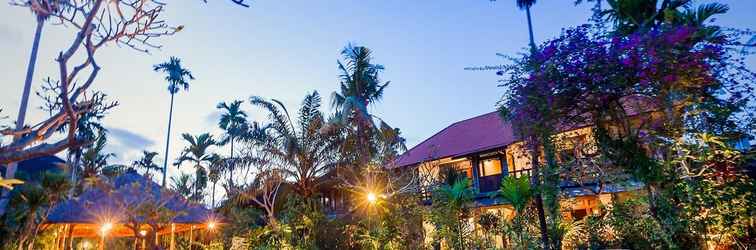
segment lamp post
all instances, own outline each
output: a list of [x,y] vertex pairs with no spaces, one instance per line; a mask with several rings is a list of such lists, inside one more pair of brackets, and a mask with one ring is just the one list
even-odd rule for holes
[[139,236],[140,234],[142,244],[141,245],[142,249],[146,249],[146,243],[147,237],[146,239],[147,233],[147,231],[145,230],[140,230],[139,232]]
[[106,236],[113,227],[113,225],[111,222],[107,222],[103,224],[100,229],[100,236],[101,234],[99,246],[98,248],[101,250],[104,250],[105,240],[105,238]]
[[170,243],[169,250],[175,250],[175,232],[176,226],[175,228],[175,223],[171,223],[171,228]]
[[369,205],[368,210],[368,229],[372,239],[372,235],[374,228],[373,222],[371,214],[372,210],[375,209],[375,206],[378,201],[378,196],[373,192],[371,191],[367,193],[366,198]]

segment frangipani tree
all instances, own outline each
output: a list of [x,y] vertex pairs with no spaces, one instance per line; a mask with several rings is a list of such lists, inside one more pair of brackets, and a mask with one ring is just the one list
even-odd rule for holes
[[[173,34],[176,30],[168,25],[161,17],[165,4],[151,0],[145,1],[123,0],[112,1],[98,0],[70,0],[57,2],[64,11],[52,11],[46,14],[76,31],[69,43],[65,43],[55,59],[58,70],[58,79],[52,87],[58,94],[52,107],[55,111],[47,118],[35,124],[18,126],[0,131],[3,136],[15,138],[10,144],[0,145],[0,164],[8,164],[8,169],[5,178],[12,178],[15,174],[16,162],[41,156],[52,155],[70,148],[80,147],[92,143],[92,138],[77,138],[78,121],[82,114],[96,110],[104,104],[92,96],[91,90],[100,70],[96,57],[98,51],[105,46],[116,44],[142,51],[160,47],[152,41],[157,41],[157,37]],[[0,214],[3,214],[8,199],[2,199],[0,203]],[[65,126],[64,136],[53,136]],[[40,0],[30,2],[39,4]]]

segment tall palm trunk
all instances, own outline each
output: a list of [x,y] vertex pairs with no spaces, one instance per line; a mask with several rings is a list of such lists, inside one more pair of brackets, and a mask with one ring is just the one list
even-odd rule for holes
[[212,208],[215,208],[215,197],[216,185],[217,181],[215,182],[213,182],[211,200],[211,204]]
[[[543,249],[548,250],[550,246],[549,243],[548,231],[548,227],[546,221],[544,207],[541,192],[538,192],[535,196],[535,203],[537,211],[539,221],[539,225],[541,233],[541,240],[543,245]],[[540,182],[539,178],[540,170],[538,156],[538,146],[534,146],[533,154],[531,160],[533,173],[532,174],[531,185],[534,187],[538,186]],[[529,6],[525,6],[527,21],[528,25],[529,39],[529,43],[530,49],[532,54],[536,53],[536,48],[534,38],[530,8],[531,6],[527,5]]]
[[[26,114],[35,68],[39,45],[45,20],[41,17],[37,17],[37,23],[33,40],[32,48],[27,69],[26,75],[18,116],[16,122],[16,129],[21,129],[24,127]],[[4,215],[9,199],[4,198],[9,195],[9,190],[4,189],[0,193],[0,215]],[[17,162],[8,163],[5,174],[3,178],[10,179],[14,178],[17,166]],[[14,137],[14,141],[20,137]]]
[[167,168],[169,147],[171,130],[172,120],[172,115],[174,103],[174,99],[175,93],[171,92],[171,97],[169,113],[168,126],[166,139],[165,156],[164,165],[162,173],[162,186],[164,187],[166,186]]
[[232,187],[234,186],[233,173],[235,167],[234,150],[234,136],[231,136],[230,139],[230,160],[229,173],[228,185]]
[[[543,245],[543,249],[548,250],[550,245],[549,244],[548,229],[546,221],[545,214],[541,192],[539,192],[534,196],[535,200],[538,217],[542,243]],[[532,170],[531,177],[531,186],[536,187],[540,184],[539,176],[540,172],[539,162],[538,157],[538,146],[534,146],[534,152],[531,157]]]
[[529,35],[529,44],[531,48],[531,52],[535,52],[536,51],[536,47],[534,41],[534,37],[532,25],[530,9],[530,6],[526,6],[526,12],[528,25]]

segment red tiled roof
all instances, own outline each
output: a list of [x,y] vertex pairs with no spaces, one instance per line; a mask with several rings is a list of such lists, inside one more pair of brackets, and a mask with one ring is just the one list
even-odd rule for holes
[[420,162],[450,157],[462,156],[468,154],[506,146],[517,141],[512,129],[511,124],[502,120],[496,111],[454,123],[414,147],[398,157],[395,166],[398,167],[403,167],[420,163]]

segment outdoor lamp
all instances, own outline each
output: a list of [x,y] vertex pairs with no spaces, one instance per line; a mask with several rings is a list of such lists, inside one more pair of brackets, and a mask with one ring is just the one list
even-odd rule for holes
[[100,233],[103,235],[107,234],[111,229],[112,229],[113,225],[111,222],[107,222],[103,224],[100,229]]
[[374,204],[377,200],[377,196],[373,192],[369,192],[367,195],[367,199],[369,203]]

